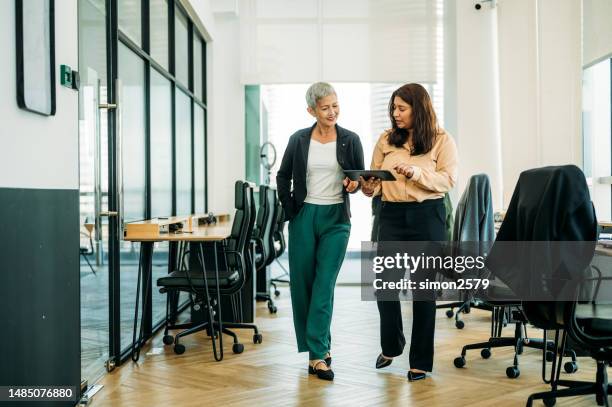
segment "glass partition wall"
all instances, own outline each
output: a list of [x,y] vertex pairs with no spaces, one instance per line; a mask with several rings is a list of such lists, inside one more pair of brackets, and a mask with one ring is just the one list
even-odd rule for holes
[[[79,95],[80,178],[82,239],[81,252],[82,377],[92,384],[102,373],[127,360],[131,346],[140,244],[122,241],[122,222],[174,215],[185,215],[207,211],[205,122],[207,110],[205,95],[206,44],[201,34],[177,0],[86,0],[79,3],[79,70],[83,79]],[[148,288],[152,296],[152,309],[148,311],[147,329],[153,331],[163,323],[166,298],[155,289],[155,279],[168,272],[169,244],[158,244],[154,249],[152,281]]]

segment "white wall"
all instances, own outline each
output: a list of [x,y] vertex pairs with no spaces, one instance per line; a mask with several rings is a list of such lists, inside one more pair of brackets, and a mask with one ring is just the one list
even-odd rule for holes
[[501,209],[501,197],[502,191],[498,96],[497,80],[496,27],[496,10],[486,6],[477,11],[472,0],[457,0],[455,4],[456,22],[455,50],[456,60],[456,90],[455,97],[456,137],[459,154],[459,178],[457,188],[459,196],[462,193],[470,176],[480,173],[487,173],[491,182],[494,209]]
[[581,166],[582,159],[581,112],[581,8],[579,0],[498,0],[500,99],[504,207],[508,204],[520,172],[527,169],[549,165],[574,164]]
[[582,69],[581,6],[578,0],[538,0],[538,32],[539,110],[540,114],[539,129],[542,145],[539,165],[551,165],[574,164],[582,167],[582,125],[581,121]]
[[207,42],[213,40],[215,36],[215,26],[214,17],[212,12],[215,0],[180,0],[182,4],[204,37]]
[[207,132],[208,154],[207,158],[208,178],[208,209],[215,212],[232,212],[234,208],[234,181],[245,178],[245,113],[244,90],[240,82],[240,41],[237,1],[217,0],[181,0],[196,23],[203,32],[207,42]]
[[498,18],[499,69],[500,87],[500,121],[502,140],[502,170],[504,187],[503,198],[504,208],[508,205],[519,174],[524,170],[537,166],[540,145],[537,141],[538,102],[537,75],[537,63],[536,2],[532,0],[499,1],[497,8]]
[[240,42],[239,21],[236,15],[229,13],[215,14],[215,37],[208,47],[208,59],[211,63],[208,68],[208,98],[209,102],[208,125],[208,202],[210,210],[217,212],[231,212],[234,207],[234,181],[245,178],[245,112],[244,89],[240,81]]
[[612,54],[612,1],[608,0],[582,0],[584,17],[583,33],[584,37],[583,62],[585,66],[591,65],[605,58],[609,58]]
[[78,189],[78,92],[59,85],[59,65],[64,64],[78,70],[78,27],[77,0],[62,0],[55,2],[55,56],[56,78],[56,115],[48,117],[39,115],[18,108],[16,100],[15,25],[15,1],[4,1],[0,15],[0,48],[5,54],[5,61],[0,66],[0,116],[2,120],[0,127],[0,187],[16,188],[67,189]]

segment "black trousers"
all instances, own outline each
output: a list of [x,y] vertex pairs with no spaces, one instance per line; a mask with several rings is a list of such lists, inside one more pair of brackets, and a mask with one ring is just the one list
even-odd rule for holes
[[[446,241],[445,228],[446,213],[443,198],[421,202],[383,202],[380,212],[380,218],[378,238],[380,242],[397,241]],[[425,300],[412,300],[413,313],[412,330],[409,358],[410,368],[426,371],[431,371],[433,366],[435,319],[436,307],[433,292],[427,293],[420,292],[418,298],[429,298]],[[399,356],[403,351],[406,341],[404,336],[400,304],[399,299],[391,301],[377,301],[380,317],[380,328],[381,346],[383,355],[390,357]],[[432,277],[422,275],[418,277],[416,273],[412,276],[420,279]]]

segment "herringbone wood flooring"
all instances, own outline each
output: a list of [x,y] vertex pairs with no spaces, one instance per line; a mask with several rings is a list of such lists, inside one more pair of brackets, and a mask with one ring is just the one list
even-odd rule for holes
[[[250,330],[239,335],[245,346],[244,354],[232,355],[230,338],[225,336],[225,359],[221,362],[214,362],[210,340],[202,333],[189,336],[182,342],[188,348],[183,355],[176,355],[169,346],[159,355],[145,355],[150,347],[164,347],[159,334],[144,351],[138,364],[126,363],[100,380],[104,387],[94,398],[90,406],[202,406],[207,405],[230,406],[289,406],[294,405],[357,406],[388,405],[411,406],[523,406],[529,394],[549,389],[541,380],[541,352],[527,348],[520,359],[521,376],[516,379],[507,379],[504,369],[512,363],[512,351],[508,348],[494,350],[490,360],[481,359],[479,351],[468,352],[466,368],[456,369],[452,362],[464,344],[486,340],[489,333],[489,313],[477,310],[463,317],[467,326],[462,330],[456,330],[453,320],[447,319],[443,311],[437,311],[435,370],[429,379],[413,383],[408,382],[405,375],[408,368],[408,349],[386,369],[375,370],[374,362],[379,351],[378,338],[379,321],[376,303],[361,301],[359,287],[337,287],[332,332],[333,367],[337,378],[332,384],[307,375],[307,354],[297,354],[294,339],[288,287],[281,287],[277,315],[270,315],[264,303],[258,304],[258,325],[264,337],[263,344],[253,345]],[[567,379],[594,380],[595,363],[589,358],[579,358],[580,370],[574,375],[561,374]],[[594,395],[558,400],[557,406],[595,406]],[[410,303],[403,303],[405,335],[410,338],[411,320]],[[541,338],[541,332],[531,328],[529,334]],[[512,335],[514,327],[508,325],[504,334]]]

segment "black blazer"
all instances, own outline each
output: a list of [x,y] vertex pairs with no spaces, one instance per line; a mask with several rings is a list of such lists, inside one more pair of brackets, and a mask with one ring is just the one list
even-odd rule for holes
[[[285,220],[289,220],[296,216],[302,206],[307,195],[306,184],[307,162],[311,136],[316,123],[312,127],[299,130],[291,136],[284,154],[280,168],[277,174],[277,185],[278,195],[285,213]],[[363,149],[358,135],[348,130],[336,125],[337,138],[336,143],[336,155],[338,163],[343,170],[364,170],[364,164]],[[346,219],[350,219],[350,206],[348,194],[343,187],[343,202]]]

